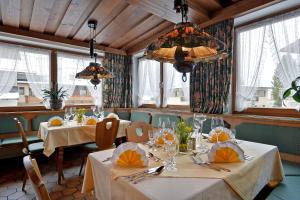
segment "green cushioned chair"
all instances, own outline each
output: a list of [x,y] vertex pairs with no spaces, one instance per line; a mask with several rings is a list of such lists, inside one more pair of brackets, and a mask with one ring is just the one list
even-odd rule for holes
[[63,118],[64,116],[64,114],[53,114],[49,115],[40,115],[32,119],[32,130],[34,131],[38,131],[39,129],[40,123],[43,122],[47,122],[51,117],[55,116],[59,116]]
[[267,200],[279,200],[277,199],[284,200],[296,200],[300,199],[300,176],[286,176],[284,180],[280,185],[275,188],[274,189],[268,197]]
[[[161,122],[165,122],[166,128],[171,128],[173,122],[177,123],[181,118],[182,117],[174,115],[162,114],[155,114],[153,117],[152,124],[154,128],[158,128],[159,122],[159,118],[163,121]],[[169,119],[171,124],[169,125],[171,126],[167,127],[166,120]]]
[[150,124],[151,120],[151,116],[150,113],[146,112],[132,112],[130,117],[130,121],[132,122],[139,121],[144,121],[146,123]]
[[[22,141],[21,137],[15,137],[11,138],[7,138],[3,139],[1,144],[4,145],[17,144],[21,144],[22,142]],[[28,143],[40,142],[42,140],[36,136],[26,136]]]
[[287,161],[282,161],[283,166],[284,170],[286,176],[300,176],[300,164]]
[[116,113],[120,119],[126,120],[130,120],[130,112],[116,112]]
[[14,121],[14,117],[18,117],[18,118],[23,125],[25,131],[29,130],[28,129],[28,122],[24,117],[20,116],[8,116],[10,117],[2,116],[4,117],[0,117],[0,134],[15,133],[19,132],[18,131],[18,128],[16,126],[16,122]]
[[256,124],[252,123],[242,123],[236,127],[236,137],[239,139],[267,144],[274,145],[278,147],[280,152],[288,153],[298,155],[300,155],[299,140],[300,142],[300,128],[269,125]]

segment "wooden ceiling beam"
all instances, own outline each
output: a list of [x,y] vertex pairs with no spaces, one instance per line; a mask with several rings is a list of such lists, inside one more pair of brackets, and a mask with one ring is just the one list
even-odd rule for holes
[[[16,28],[9,26],[0,26],[0,32],[9,33],[7,34],[17,35],[29,38],[37,39],[54,42],[77,46],[89,48],[89,44],[86,42],[81,41],[72,39],[65,38],[63,37],[45,34],[38,32],[34,31],[30,31]],[[109,47],[108,47],[101,45],[96,45],[96,49],[101,51],[118,54],[122,55],[126,55],[126,52],[123,50],[116,49]]]
[[255,11],[274,4],[281,2],[283,0],[258,0],[260,1],[254,0],[241,0],[232,5],[218,11],[214,13],[211,19],[205,22],[200,24],[201,27],[206,27],[211,25],[222,21],[228,19],[244,15],[251,12]]
[[20,22],[21,6],[21,1],[19,0],[1,0],[0,2],[2,19],[2,23],[5,25],[16,27],[19,27]]
[[[181,22],[181,15],[177,13],[173,9],[173,0],[150,0],[152,1],[146,0],[126,0],[128,3],[144,9],[145,11],[160,17],[168,21],[175,23]],[[210,19],[207,12],[203,9],[199,10],[190,9],[189,12],[189,18],[192,22],[199,23]]]
[[168,32],[173,29],[174,25],[172,24],[170,25],[162,30],[159,31],[161,32],[155,32],[157,33],[153,34],[149,37],[137,43],[135,46],[131,47],[126,51],[128,55],[132,55],[138,52],[147,47],[147,45],[148,45],[160,36]]

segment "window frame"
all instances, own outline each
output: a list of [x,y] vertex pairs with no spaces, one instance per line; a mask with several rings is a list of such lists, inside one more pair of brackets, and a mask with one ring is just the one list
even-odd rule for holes
[[[164,75],[163,71],[164,62],[160,61],[160,80],[159,84],[160,92],[160,104],[159,108],[164,108],[163,105],[163,98],[164,90],[163,86],[164,78],[163,79]],[[167,104],[167,106],[165,108],[180,110],[183,110],[190,109],[190,104],[188,105]],[[142,104],[139,108],[157,108],[155,104],[149,104],[144,103],[146,104]],[[144,57],[139,57],[138,60],[143,58]]]
[[290,12],[295,10],[299,8],[293,9],[291,9],[279,12],[248,22],[234,27],[234,33],[233,56],[232,77],[232,81],[231,96],[232,100],[231,104],[232,108],[232,114],[236,114],[255,115],[268,116],[283,117],[287,117],[300,118],[300,113],[298,110],[291,108],[262,108],[250,107],[242,111],[237,111],[236,108],[236,97],[237,99],[236,93],[237,81],[236,83],[237,73],[237,64],[236,60],[237,56],[236,54],[237,50],[237,33],[236,29],[245,26],[267,19],[272,17]]
[[[49,82],[51,90],[53,90],[55,85],[57,84],[57,53],[58,51],[75,55],[80,55],[89,56],[88,54],[71,51],[66,50],[62,50],[53,48],[49,48],[35,45],[30,45],[22,43],[17,42],[1,41],[1,42],[9,44],[18,46],[22,46],[36,48],[49,50],[51,51],[50,56],[50,63],[49,68],[50,72],[49,74],[50,78],[50,82]],[[0,107],[0,112],[7,112],[26,111],[48,111],[52,109],[48,109],[44,106],[40,105],[32,106],[33,105],[29,106],[19,106],[11,107],[13,106],[7,107]],[[91,104],[85,104],[83,105],[79,104],[76,104],[72,105],[65,105],[64,108],[71,107],[80,107],[89,108],[93,105]],[[101,55],[97,57],[100,58],[104,58]]]

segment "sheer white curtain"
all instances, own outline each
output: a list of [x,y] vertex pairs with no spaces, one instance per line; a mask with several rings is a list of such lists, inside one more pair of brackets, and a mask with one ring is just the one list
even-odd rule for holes
[[236,110],[241,111],[251,106],[251,101],[255,95],[257,84],[258,86],[260,75],[259,77],[259,73],[263,70],[262,68],[264,43],[265,39],[266,26],[260,26],[262,27],[257,27],[253,29],[249,28],[245,30],[238,30],[237,39],[237,55],[236,59],[237,65],[236,73],[237,71],[236,86],[237,84],[236,93]]
[[163,81],[164,79],[163,85],[164,89],[163,102],[163,107],[165,107],[169,104],[169,100],[173,95],[174,89],[179,88],[182,90],[183,94],[183,98],[187,101],[189,101],[189,91],[190,77],[190,73],[187,73],[187,81],[185,82],[182,81],[182,73],[178,72],[173,66],[173,64],[169,63],[164,63],[163,69],[164,75]]
[[300,76],[300,67],[297,63],[300,59],[300,10],[273,18],[269,26],[269,36],[271,40],[272,48],[273,58],[278,65],[277,70],[278,70],[278,74],[282,84],[286,88],[290,87],[290,83],[297,77]]
[[36,97],[41,100],[43,99],[43,94],[42,90],[45,89],[50,89],[50,54],[51,52],[47,50],[28,48],[23,47],[21,51],[20,50],[21,59],[20,66],[18,67],[23,68],[25,64],[25,74],[29,85],[35,97]]
[[16,85],[17,79],[17,72],[16,70],[17,62],[19,59],[19,50],[20,49],[15,46],[7,45],[9,44],[0,43],[0,96],[4,94],[9,92],[12,88],[12,87]]
[[160,89],[159,85],[160,81],[160,63],[156,61],[140,59],[139,61],[138,70],[139,87],[138,92],[138,104],[139,106],[143,104],[147,98],[148,101],[150,99],[154,101],[157,107],[161,106],[160,105]]
[[59,87],[62,87],[68,91],[68,95],[70,98],[73,94],[75,90],[76,86],[80,85],[83,86],[87,86],[87,88],[93,98],[95,106],[96,105],[102,105],[102,81],[98,86],[97,84],[97,89],[94,89],[94,87],[90,82],[89,80],[80,79],[76,79],[75,77],[76,73],[80,72],[81,71],[87,66],[88,66],[91,61],[90,57],[85,56],[81,56],[59,52],[57,56],[58,68],[57,66],[58,73],[57,80],[58,78],[58,83]]

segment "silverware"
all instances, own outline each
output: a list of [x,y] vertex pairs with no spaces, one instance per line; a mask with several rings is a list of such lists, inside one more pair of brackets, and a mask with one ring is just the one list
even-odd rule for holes
[[246,155],[245,153],[244,157],[246,161],[247,160],[249,161],[255,158],[253,157],[255,156]]
[[163,160],[153,154],[154,153],[149,152],[148,154],[149,158],[153,158],[155,162],[163,161]]
[[141,181],[145,179],[144,178],[152,176],[156,176],[162,173],[162,172],[164,168],[164,166],[161,166],[157,168],[154,172],[145,174],[143,176],[139,177],[134,180],[133,181],[134,184],[136,184]]
[[106,162],[111,160],[112,157],[107,157],[106,159],[102,160],[102,162]]
[[125,176],[124,177],[130,180],[130,181],[135,178],[139,176],[142,176],[143,174],[152,173],[156,171],[159,167],[155,167],[151,168],[144,170],[140,172],[138,172]]
[[195,164],[205,167],[207,167],[214,170],[219,171],[220,171],[222,170],[205,162],[199,161],[195,156],[191,156],[192,159]]

